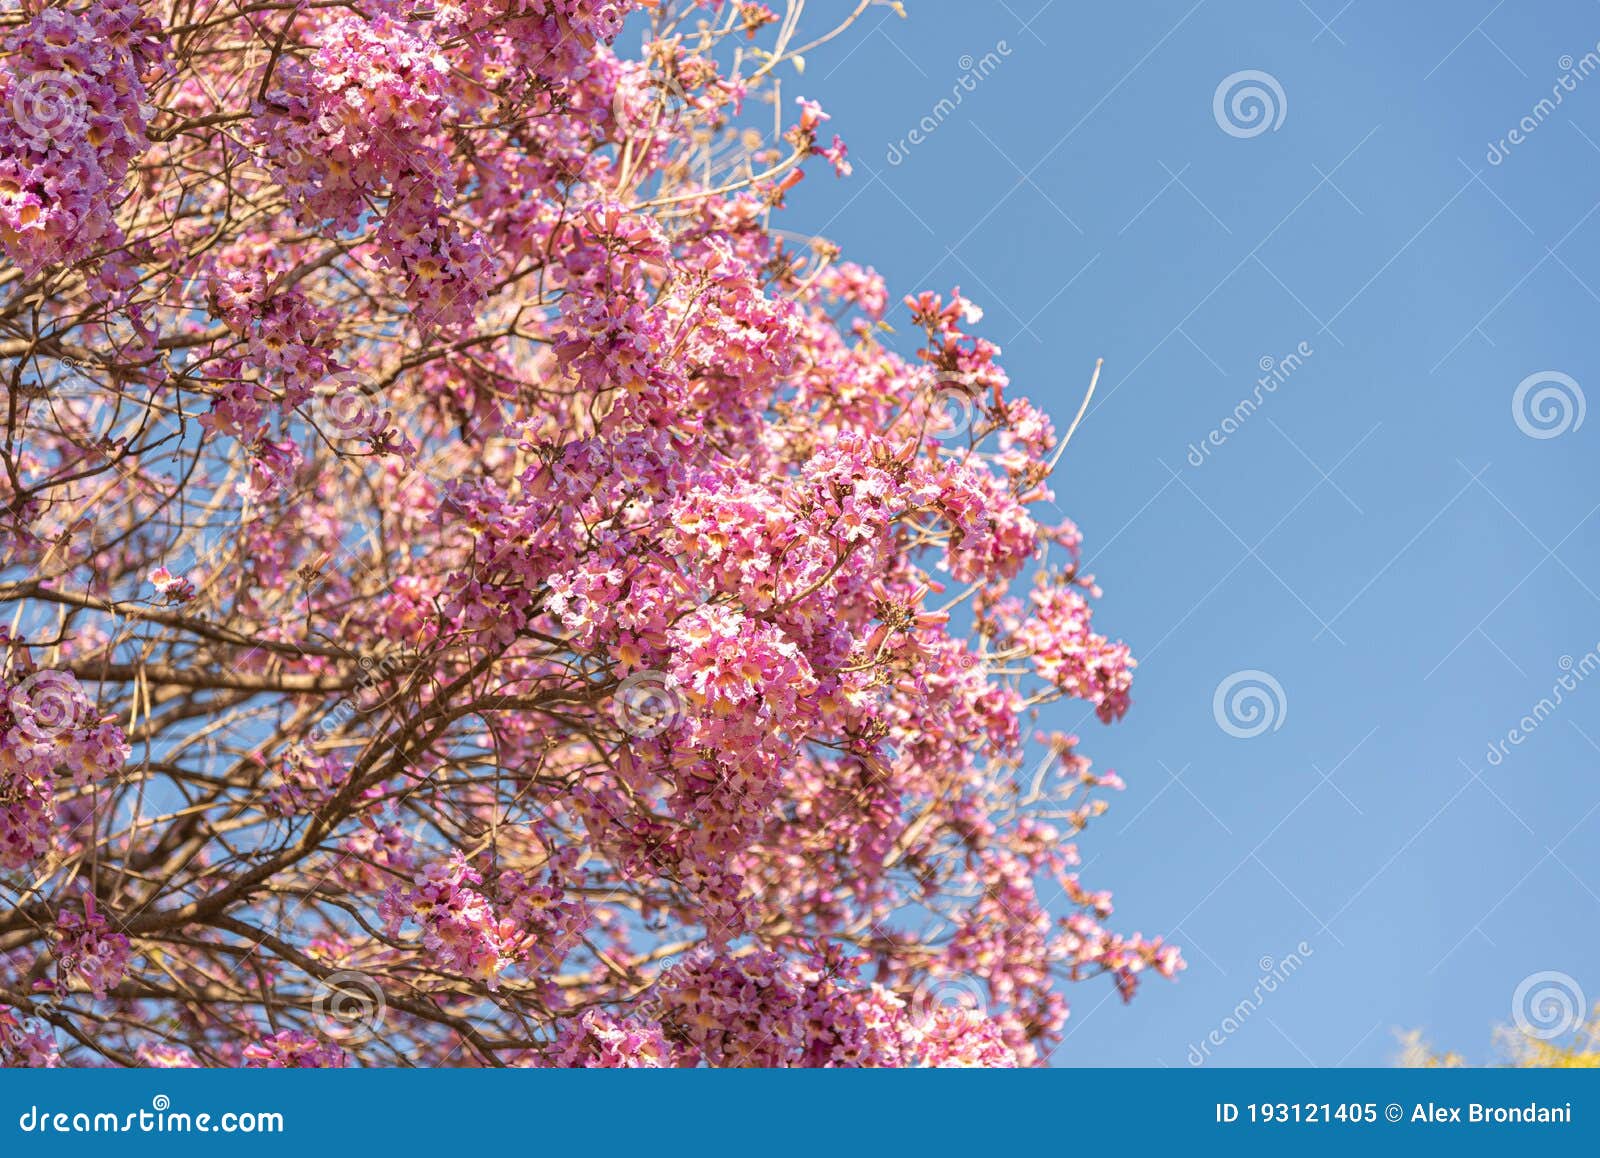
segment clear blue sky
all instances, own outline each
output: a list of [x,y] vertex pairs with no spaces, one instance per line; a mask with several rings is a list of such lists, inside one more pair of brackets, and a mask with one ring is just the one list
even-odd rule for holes
[[[902,292],[956,285],[981,304],[1017,390],[1070,419],[1097,355],[1107,361],[1096,403],[1056,477],[1062,506],[1078,521],[1105,591],[1100,620],[1141,658],[1131,715],[1112,729],[1063,708],[1048,723],[1085,732],[1086,750],[1130,784],[1083,840],[1087,882],[1116,891],[1118,927],[1173,935],[1192,963],[1177,986],[1152,981],[1128,1008],[1102,982],[1075,988],[1069,1036],[1057,1064],[1176,1065],[1255,988],[1263,957],[1279,961],[1303,940],[1313,951],[1207,1064],[1384,1064],[1395,1055],[1394,1028],[1413,1025],[1480,1061],[1525,976],[1559,970],[1600,996],[1600,672],[1495,766],[1486,754],[1600,639],[1600,415],[1557,437],[1530,438],[1513,419],[1512,396],[1530,374],[1556,370],[1600,401],[1600,72],[1575,80],[1554,109],[1533,110],[1600,40],[1600,4],[1388,3],[1377,0],[910,3],[909,21],[874,8],[856,33],[817,51],[785,91],[822,99],[857,160],[855,177],[838,183],[817,169],[791,199],[790,223],[828,233]],[[1226,676],[1251,668],[1272,674],[1288,703],[1278,729],[1239,739],[1217,725],[1212,696]],[[1250,137],[1225,133],[1212,111],[1218,83],[1242,69],[1270,73],[1287,102],[1278,127]],[[1304,343],[1312,352],[1197,468],[1188,453],[1256,389],[1262,358],[1282,359]],[[942,119],[933,109],[988,52],[1000,63]],[[925,115],[940,123],[895,166],[887,154]],[[1527,115],[1538,122],[1496,165],[1486,153]],[[845,4],[813,4],[813,24]]]

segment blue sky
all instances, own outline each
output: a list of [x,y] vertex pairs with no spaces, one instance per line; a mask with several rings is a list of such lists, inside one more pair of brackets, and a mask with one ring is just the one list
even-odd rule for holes
[[[1177,986],[1153,981],[1125,1008],[1103,983],[1078,986],[1059,1064],[1178,1065],[1303,941],[1310,953],[1211,1054],[1208,1065],[1386,1064],[1397,1027],[1414,1027],[1480,1061],[1526,977],[1553,971],[1600,1000],[1600,675],[1573,680],[1600,643],[1600,498],[1594,485],[1600,416],[1576,422],[1583,390],[1600,403],[1600,75],[1581,64],[1600,39],[1600,4],[1563,0],[1527,12],[1493,0],[1401,5],[1362,0],[922,3],[904,19],[874,7],[855,32],[817,51],[784,91],[821,99],[853,153],[855,177],[836,183],[819,168],[792,197],[786,225],[825,233],[886,275],[895,294],[958,285],[981,305],[1016,389],[1069,420],[1097,356],[1107,359],[1097,398],[1055,478],[1061,504],[1085,531],[1088,562],[1106,588],[1099,621],[1140,656],[1133,711],[1112,729],[1060,707],[1046,723],[1084,731],[1086,751],[1130,785],[1082,842],[1088,884],[1116,891],[1118,928],[1172,935],[1191,962]],[[1220,727],[1212,706],[1219,684],[1246,670],[1271,675],[1275,727],[1244,738]],[[1271,128],[1213,109],[1223,79],[1250,70],[1276,110]],[[1495,765],[1487,754],[1566,675],[1577,687]],[[1294,368],[1229,430],[1220,429],[1270,365]],[[953,110],[934,112],[972,70],[985,71]],[[889,161],[924,116],[937,127]],[[1196,467],[1189,449],[1219,435]],[[813,5],[813,24],[845,5]]]

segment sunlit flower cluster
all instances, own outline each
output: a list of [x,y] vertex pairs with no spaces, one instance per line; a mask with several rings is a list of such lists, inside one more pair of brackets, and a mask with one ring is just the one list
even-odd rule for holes
[[132,0],[98,0],[82,10],[47,8],[5,33],[0,55],[0,165],[0,247],[16,263],[32,270],[48,262],[73,262],[93,252],[98,245],[117,244],[122,238],[114,214],[129,164],[143,148],[149,115],[145,82],[159,66],[163,55],[157,24]]

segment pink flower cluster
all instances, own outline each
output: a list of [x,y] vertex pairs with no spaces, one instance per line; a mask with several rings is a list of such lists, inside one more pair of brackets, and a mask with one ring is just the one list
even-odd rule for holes
[[59,977],[57,989],[63,995],[70,991],[74,981],[82,982],[97,999],[105,1000],[107,989],[116,985],[127,971],[130,952],[129,940],[123,933],[111,931],[109,922],[96,908],[92,894],[85,892],[82,914],[66,909],[58,915],[55,953]]
[[537,974],[553,973],[577,949],[594,920],[593,908],[582,897],[570,898],[566,884],[576,860],[575,849],[560,850],[536,875],[513,869],[502,873],[495,884],[501,907],[511,925],[519,931],[518,943],[528,962],[528,970]]
[[58,1046],[52,1034],[39,1022],[6,1005],[0,1004],[0,1068],[55,1068],[61,1065]]
[[798,963],[768,951],[719,956],[702,947],[665,971],[635,1015],[625,1018],[590,1009],[562,1023],[552,1046],[541,1055],[540,1065],[631,1068],[707,1065],[713,1067],[1015,1067],[1022,1058],[1005,1040],[999,1024],[976,1009],[953,1004],[934,1004],[924,1008],[879,985],[861,986],[855,982],[856,963],[832,952]]
[[521,931],[511,918],[498,916],[488,898],[471,887],[482,883],[482,878],[457,851],[447,861],[429,864],[416,874],[411,887],[392,886],[383,900],[382,911],[390,936],[396,935],[404,923],[411,922],[421,927],[423,944],[443,968],[487,985],[491,989],[499,987],[501,975],[523,951]]
[[603,1010],[590,1009],[562,1024],[550,1049],[538,1059],[540,1064],[557,1068],[664,1068],[673,1065],[674,1049],[664,1036],[659,1026],[642,1022],[637,1019],[619,1017]]
[[268,410],[286,411],[309,401],[316,386],[339,369],[332,357],[334,316],[295,290],[277,288],[283,273],[274,271],[268,238],[249,245],[239,245],[204,271],[210,307],[242,342],[238,352],[218,360],[209,374],[220,386],[207,421],[211,426],[248,442],[262,436],[262,421]]
[[1084,597],[1067,585],[1038,586],[1029,593],[1030,614],[1020,615],[1014,605],[1008,607],[1007,621],[1015,639],[1030,650],[1034,667],[1040,676],[1071,696],[1093,704],[1100,718],[1108,722],[1122,717],[1128,708],[1133,669],[1136,665],[1125,644],[1111,642],[1092,630],[1090,609]]
[[45,854],[55,835],[55,787],[60,777],[80,786],[114,775],[120,769],[129,751],[121,729],[102,718],[72,673],[45,669],[21,678],[0,678],[0,868],[22,868]]
[[296,816],[313,813],[326,804],[347,779],[349,770],[337,756],[320,754],[297,747],[285,753],[267,797],[268,804],[282,816]]
[[156,1069],[183,1068],[199,1068],[199,1064],[192,1053],[183,1047],[164,1042],[143,1043],[135,1053],[140,1067]]
[[72,262],[121,235],[112,213],[130,162],[145,146],[144,132],[151,112],[146,106],[145,77],[163,59],[158,24],[132,0],[97,0],[80,12],[49,6],[7,32],[0,55],[0,246],[13,261],[30,271],[50,262]]
[[348,1060],[344,1049],[302,1031],[284,1030],[260,1039],[245,1047],[242,1052],[244,1068],[343,1068]]
[[193,581],[184,576],[175,576],[165,567],[159,567],[150,572],[148,578],[160,598],[165,602],[171,604],[182,604],[194,598],[195,592]]
[[456,328],[467,322],[486,289],[494,267],[481,233],[460,231],[449,219],[447,207],[456,195],[457,177],[444,132],[451,94],[460,88],[443,51],[432,40],[427,25],[380,14],[372,19],[337,15],[319,28],[317,50],[312,59],[284,61],[253,125],[254,139],[302,222],[355,230],[373,198],[387,198],[377,238],[381,259],[397,277],[415,312],[429,327]]

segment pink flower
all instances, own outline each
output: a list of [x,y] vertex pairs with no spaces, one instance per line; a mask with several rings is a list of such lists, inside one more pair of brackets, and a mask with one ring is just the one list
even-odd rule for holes
[[0,1005],[0,1068],[55,1068],[61,1064],[57,1044],[47,1025],[24,1015],[10,1006]]
[[59,913],[56,926],[57,938],[55,949],[59,978],[57,989],[63,996],[72,989],[75,981],[89,989],[97,999],[104,1000],[108,989],[120,982],[128,970],[130,950],[129,938],[119,932],[111,932],[108,920],[97,911],[92,893],[84,892],[82,915],[67,909]]
[[392,887],[383,901],[383,913],[391,935],[409,921],[422,927],[424,948],[436,956],[439,966],[494,989],[500,984],[500,976],[523,950],[521,934],[512,920],[500,917],[486,898],[469,886],[481,884],[481,876],[469,866],[461,853],[455,851],[447,861],[430,864],[414,877],[414,888]]
[[151,571],[148,577],[160,597],[167,603],[180,604],[191,600],[196,593],[192,581],[185,577],[172,575],[168,569],[163,566]]
[[242,1055],[244,1068],[343,1068],[347,1061],[345,1051],[338,1046],[323,1042],[312,1035],[301,1031],[284,1030],[270,1036],[264,1037],[243,1048]]

